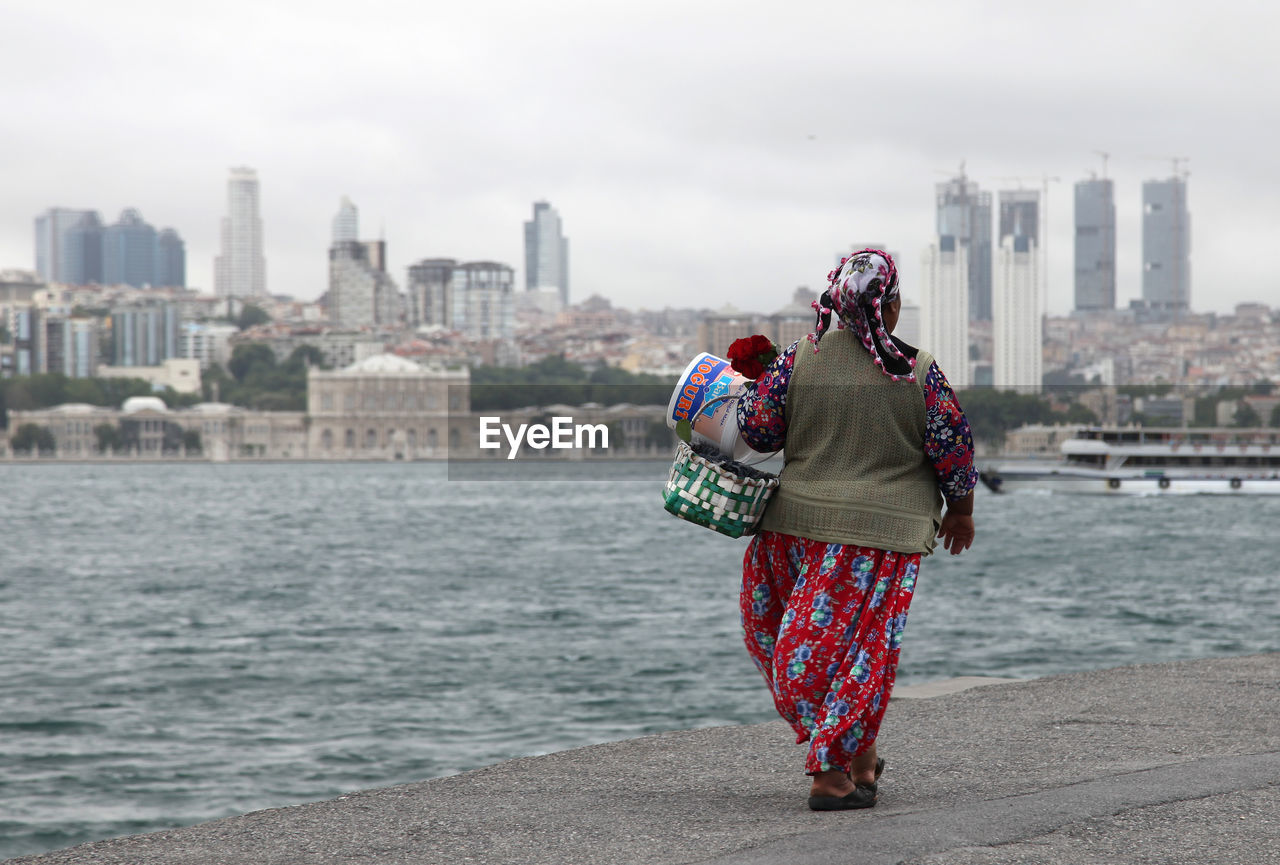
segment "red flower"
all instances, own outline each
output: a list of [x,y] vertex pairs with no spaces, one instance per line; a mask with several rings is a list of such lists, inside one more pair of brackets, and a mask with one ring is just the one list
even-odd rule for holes
[[778,347],[764,335],[754,335],[750,337],[735,340],[728,349],[727,356],[734,370],[746,377],[754,380],[759,377],[767,365],[779,355]]

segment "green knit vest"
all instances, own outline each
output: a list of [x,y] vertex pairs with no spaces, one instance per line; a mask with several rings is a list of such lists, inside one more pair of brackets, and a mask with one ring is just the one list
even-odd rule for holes
[[931,553],[935,545],[943,503],[932,464],[924,450],[926,422],[923,380],[933,360],[925,350],[917,352],[917,382],[894,381],[887,377],[851,331],[831,329],[822,339],[817,354],[806,340],[800,342],[787,392],[785,458],[779,486],[762,519],[761,528],[830,543],[848,544],[906,553]]

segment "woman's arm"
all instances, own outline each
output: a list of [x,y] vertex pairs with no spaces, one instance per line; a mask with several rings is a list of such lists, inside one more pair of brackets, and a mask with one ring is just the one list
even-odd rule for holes
[[925,450],[931,461],[947,506],[938,535],[946,549],[954,555],[968,548],[973,542],[975,531],[972,517],[973,507],[973,492],[978,479],[971,430],[953,391],[937,364],[932,363],[925,379],[926,423]]
[[943,548],[955,555],[970,547],[976,534],[972,516],[973,492],[971,491],[965,498],[954,502],[949,502],[937,534],[942,541]]
[[744,441],[754,450],[760,453],[776,452],[784,446],[786,431],[786,398],[798,343],[793,343],[767,367],[755,381],[749,382],[737,403],[737,420],[740,433]]

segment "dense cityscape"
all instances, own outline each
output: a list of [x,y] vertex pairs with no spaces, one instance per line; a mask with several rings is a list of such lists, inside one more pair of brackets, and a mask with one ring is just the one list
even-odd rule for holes
[[[597,396],[585,412],[615,425],[627,456],[661,452],[669,443],[653,405],[666,402],[663,392],[698,351],[720,354],[738,337],[761,332],[783,346],[811,331],[817,286],[779,287],[776,309],[708,308],[624,309],[597,293],[582,299],[571,294],[569,242],[557,208],[538,200],[525,224],[521,286],[511,263],[429,256],[409,266],[402,286],[388,270],[386,241],[361,239],[358,205],[343,196],[331,221],[327,291],[312,301],[269,292],[257,173],[250,167],[231,168],[212,293],[187,286],[184,243],[175,228],[156,229],[131,207],[107,225],[97,211],[53,207],[35,218],[34,269],[0,269],[0,422],[8,422],[0,453],[62,456],[195,454],[210,458],[433,458],[457,451],[466,435],[459,419],[473,408],[471,389],[479,383],[538,383],[549,361],[565,364],[554,381],[651,387]],[[1280,311],[1261,303],[1239,304],[1231,314],[1197,313],[1192,308],[1187,175],[1175,159],[1172,176],[1143,183],[1142,298],[1117,309],[1115,192],[1111,179],[1094,176],[1075,183],[1074,311],[1060,318],[1045,315],[1042,192],[1020,188],[991,193],[961,172],[936,186],[936,238],[922,254],[922,286],[906,294],[899,336],[930,348],[958,390],[985,388],[1033,396],[1071,418],[1106,423],[1261,425],[1280,423],[1280,399],[1270,389],[1280,378]],[[546,395],[531,390],[524,408],[531,418],[546,408]],[[832,253],[833,262],[859,247],[885,245],[869,240]]]

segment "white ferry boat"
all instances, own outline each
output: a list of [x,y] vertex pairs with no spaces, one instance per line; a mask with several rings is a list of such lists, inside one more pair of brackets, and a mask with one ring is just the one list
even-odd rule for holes
[[1197,494],[1280,494],[1280,430],[1219,428],[1083,427],[1061,444],[1061,460],[1007,460],[980,470],[980,478],[988,488],[998,493],[1032,489],[1066,493],[1126,495]]

